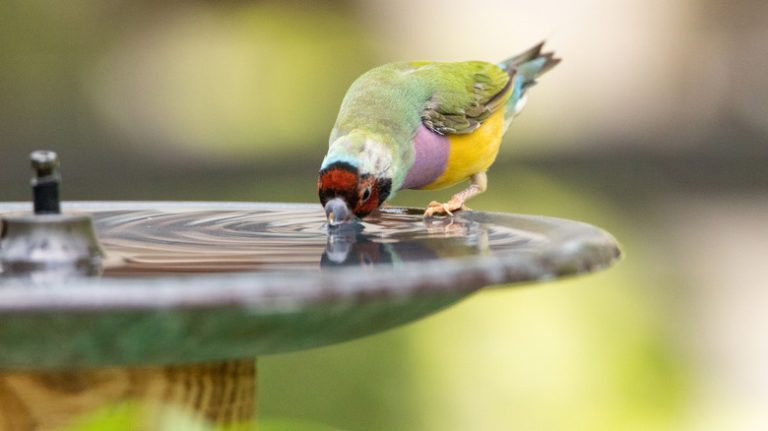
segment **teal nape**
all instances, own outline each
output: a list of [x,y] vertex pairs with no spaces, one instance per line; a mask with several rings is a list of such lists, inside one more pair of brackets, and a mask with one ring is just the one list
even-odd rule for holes
[[[91,213],[105,256],[100,274],[90,277],[73,275],[62,278],[38,271],[27,274],[0,272],[0,365],[4,368],[45,369],[123,365],[161,365],[237,359],[311,348],[354,339],[408,323],[446,307],[485,286],[543,281],[609,267],[621,254],[614,237],[588,224],[554,218],[468,211],[452,217],[423,219],[420,211],[393,207],[362,223],[328,232],[322,208],[315,204],[291,204],[176,202],[74,202],[64,205],[64,212]],[[27,204],[0,204],[0,217],[29,209]]]

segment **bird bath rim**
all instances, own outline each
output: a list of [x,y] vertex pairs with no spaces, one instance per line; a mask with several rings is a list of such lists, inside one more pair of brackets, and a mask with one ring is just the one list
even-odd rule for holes
[[[470,212],[457,215],[457,221],[474,219],[478,223],[519,224],[512,229],[545,233],[556,241],[534,241],[532,248],[516,253],[405,263],[396,267],[344,268],[318,272],[261,272],[125,278],[48,278],[40,282],[33,278],[0,277],[0,368],[63,369],[105,366],[183,364],[238,359],[308,349],[356,339],[409,323],[452,305],[485,286],[504,283],[540,281],[606,268],[621,255],[617,243],[608,233],[587,224],[545,217],[492,213]],[[261,210],[316,211],[322,218],[322,209],[316,204],[281,204],[215,202],[65,202],[64,210],[86,212],[129,210],[195,211],[200,210]],[[0,214],[30,209],[29,204],[0,204]]]
[[[104,279],[76,278],[54,287],[46,283],[36,285],[20,280],[0,280],[0,313],[51,310],[80,310],[192,308],[205,308],[227,306],[245,306],[249,308],[276,307],[299,307],[305,304],[345,300],[363,301],[452,291],[471,290],[493,285],[540,281],[590,272],[608,267],[621,256],[618,244],[611,235],[589,224],[544,216],[468,211],[455,216],[470,220],[497,223],[523,222],[550,231],[551,235],[561,234],[554,243],[534,255],[510,255],[476,256],[421,262],[407,262],[398,267],[378,266],[366,269],[362,278],[360,268],[339,268],[312,274],[284,272],[249,272]],[[283,203],[160,201],[75,201],[63,203],[64,210],[81,212],[131,210],[160,210],[164,211],[213,210],[323,210],[317,204]],[[28,203],[0,203],[0,214],[31,209]],[[408,211],[407,208],[390,208],[383,211],[394,212]],[[553,230],[565,222],[567,229]]]

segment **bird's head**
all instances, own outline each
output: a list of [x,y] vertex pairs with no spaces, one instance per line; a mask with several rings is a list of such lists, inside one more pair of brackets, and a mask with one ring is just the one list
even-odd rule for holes
[[375,173],[367,172],[348,162],[339,161],[328,164],[320,171],[317,183],[320,202],[324,208],[330,225],[336,225],[352,221],[354,217],[363,218],[381,206],[390,195],[392,180],[383,172]]

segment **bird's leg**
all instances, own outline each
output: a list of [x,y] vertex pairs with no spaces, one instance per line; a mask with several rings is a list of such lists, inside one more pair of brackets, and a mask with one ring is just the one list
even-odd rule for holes
[[452,215],[453,211],[469,209],[463,204],[468,200],[477,195],[487,190],[487,176],[485,172],[475,174],[470,177],[470,185],[464,190],[455,194],[448,202],[442,203],[435,201],[430,202],[424,213],[424,217],[430,217],[436,214],[445,214]]

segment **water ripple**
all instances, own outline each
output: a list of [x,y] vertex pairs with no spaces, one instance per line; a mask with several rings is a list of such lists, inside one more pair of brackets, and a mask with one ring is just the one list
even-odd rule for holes
[[196,273],[258,271],[317,271],[326,267],[356,265],[395,265],[404,262],[494,254],[512,251],[519,252],[545,241],[544,237],[527,231],[458,218],[424,221],[420,214],[401,210],[387,211],[358,225],[329,232],[321,210],[286,208],[269,208],[254,210],[204,210],[190,209],[167,211],[157,209],[141,210],[97,211],[94,216],[101,241],[109,257],[104,276],[155,275],[162,273]]

